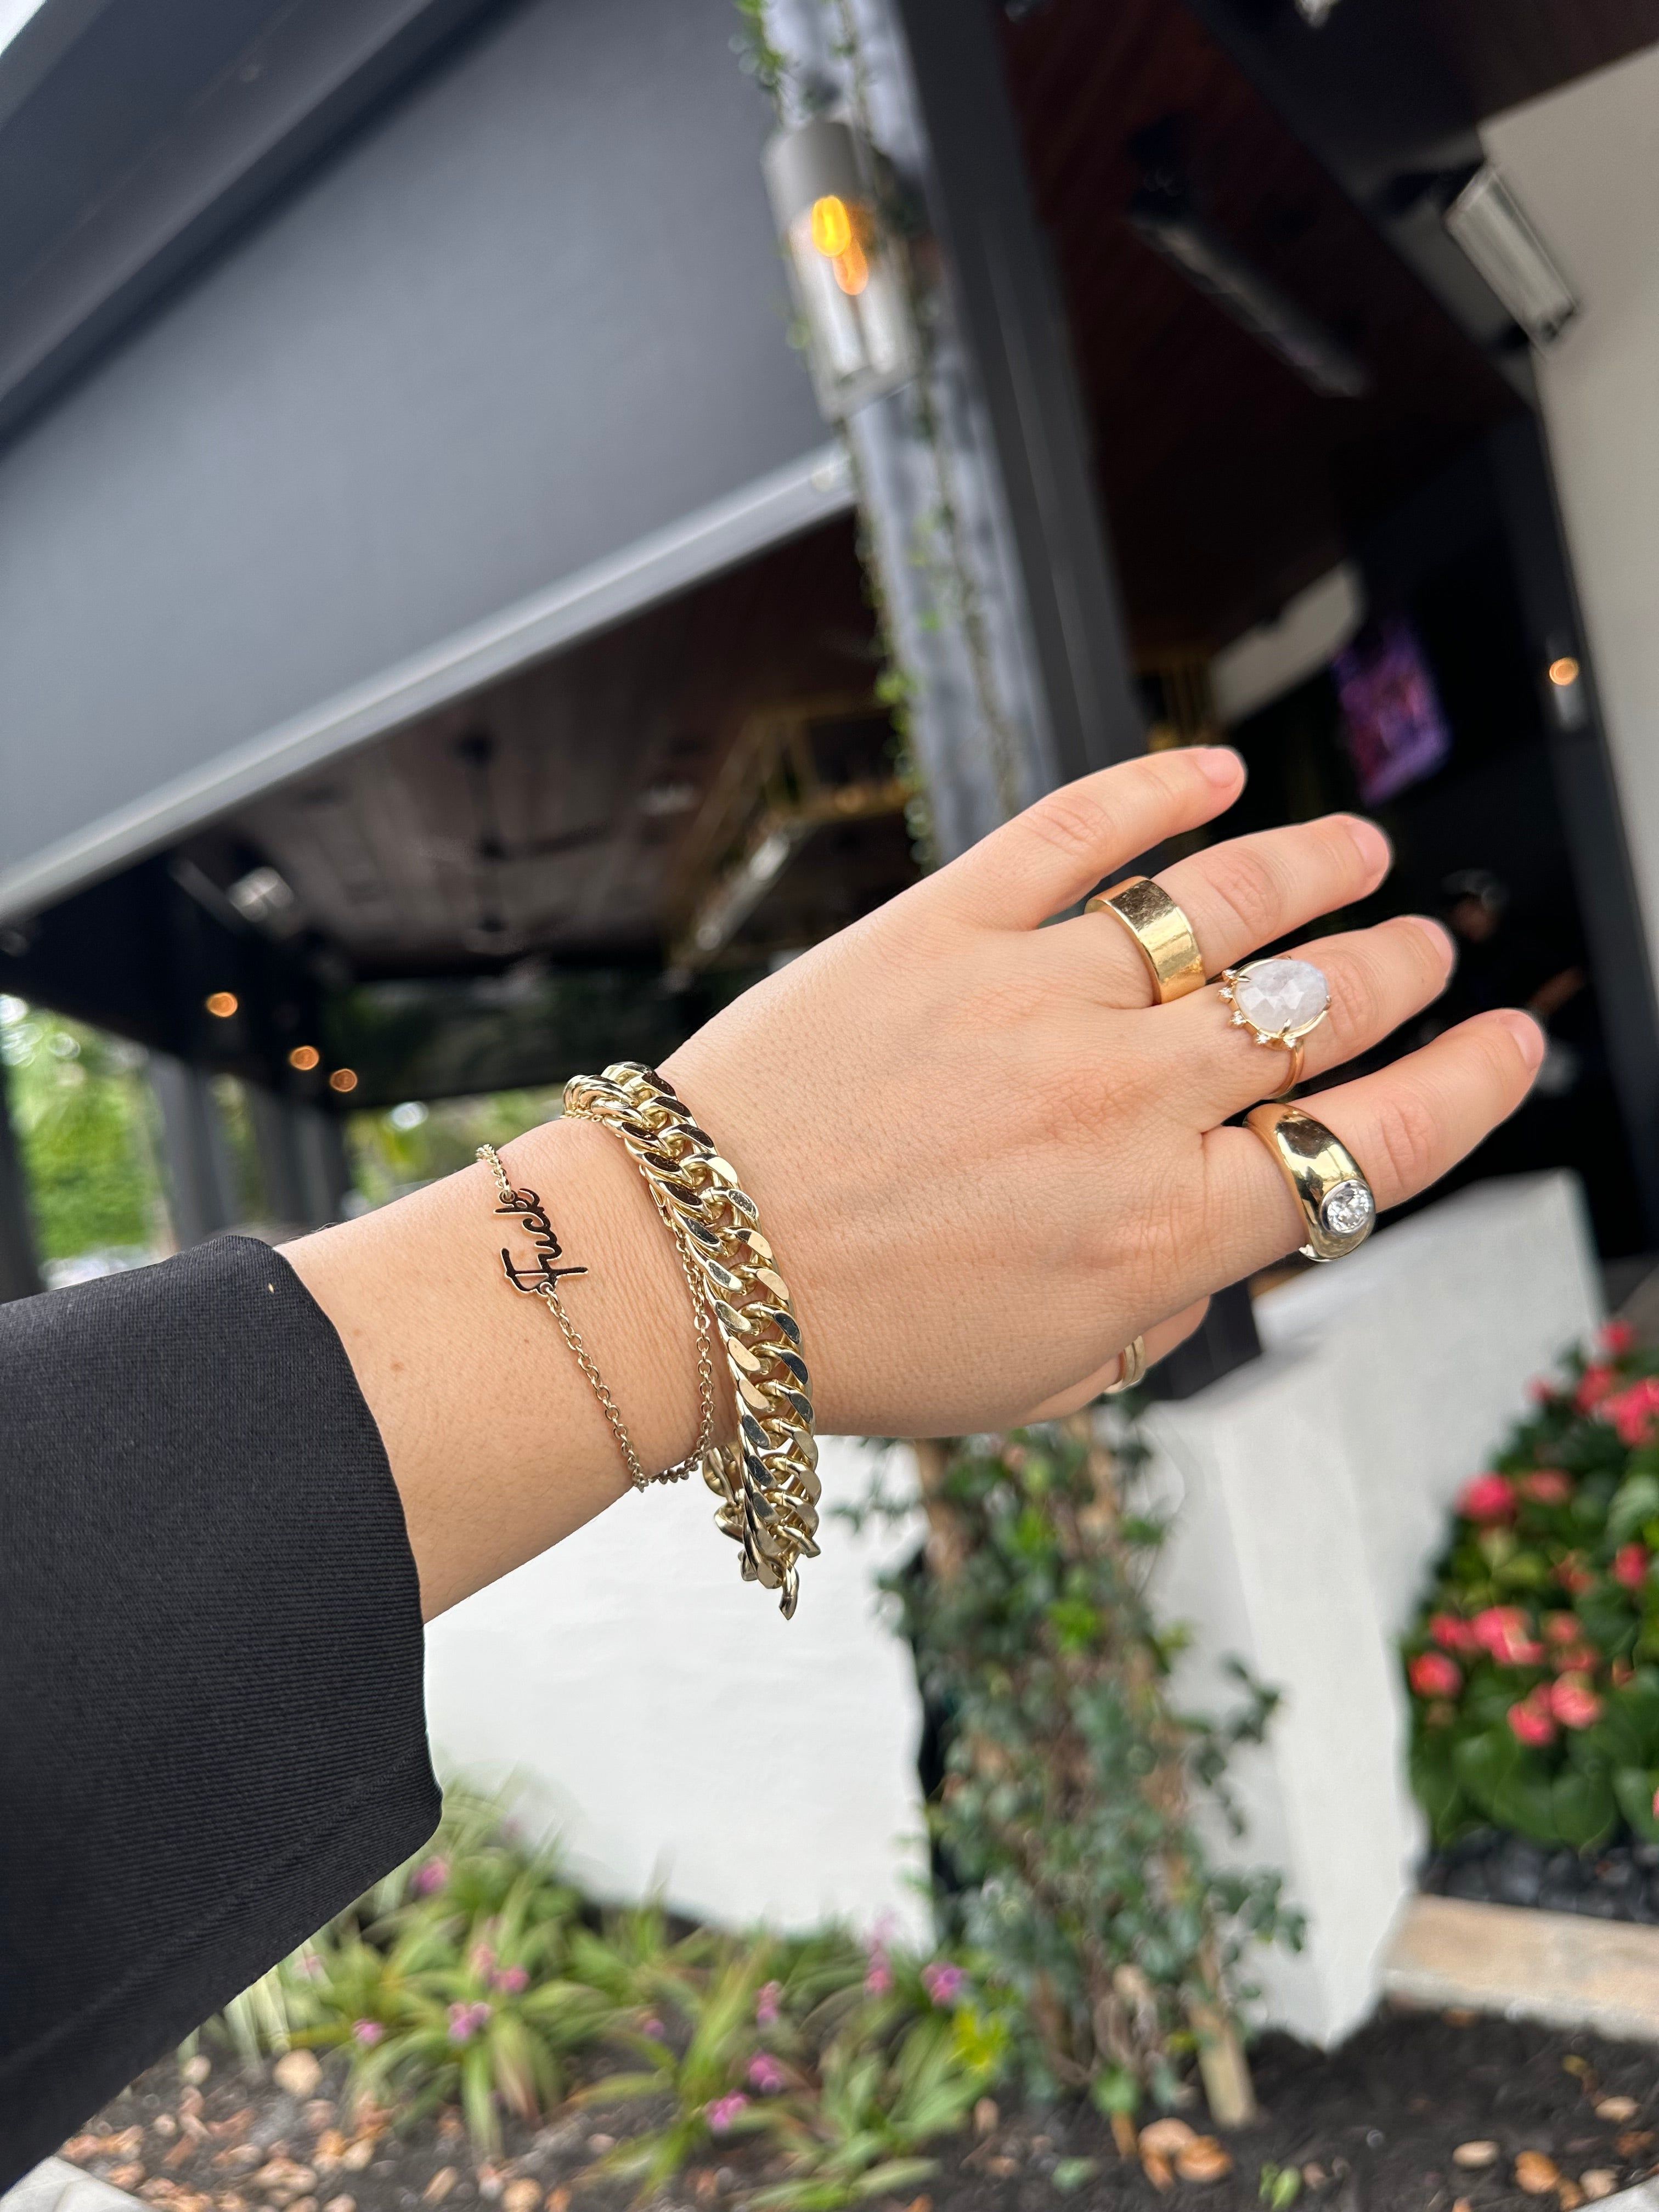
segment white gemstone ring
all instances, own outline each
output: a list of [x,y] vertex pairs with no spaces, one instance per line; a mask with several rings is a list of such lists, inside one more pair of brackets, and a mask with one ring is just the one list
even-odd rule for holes
[[1330,1005],[1329,982],[1322,971],[1308,962],[1278,957],[1260,960],[1241,969],[1223,970],[1219,998],[1232,1007],[1231,1025],[1248,1028],[1259,1045],[1282,1047],[1290,1056],[1285,1080],[1269,1095],[1280,1097],[1295,1087],[1302,1077],[1304,1052],[1303,1040],[1326,1018]]

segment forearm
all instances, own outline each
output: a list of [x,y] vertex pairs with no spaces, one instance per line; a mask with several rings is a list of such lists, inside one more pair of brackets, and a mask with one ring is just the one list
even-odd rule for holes
[[[289,1261],[338,1332],[383,1439],[404,1504],[428,1620],[565,1536],[623,1495],[628,1474],[603,1411],[540,1297],[514,1292],[503,1274],[501,1249],[529,1265],[534,1252],[518,1222],[496,1214],[494,1182],[482,1164],[374,1213],[283,1249]],[[615,1398],[641,1462],[652,1472],[681,1460],[696,1444],[700,1418],[691,1306],[672,1243],[626,1152],[610,1133],[588,1123],[558,1120],[526,1133],[502,1151],[513,1182],[537,1191],[563,1249],[560,1263],[588,1270],[561,1283],[562,1298]],[[732,1419],[724,1384],[718,1396],[722,1435]]]

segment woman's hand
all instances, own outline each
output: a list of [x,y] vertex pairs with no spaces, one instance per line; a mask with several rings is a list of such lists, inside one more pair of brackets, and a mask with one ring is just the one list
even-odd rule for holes
[[[1230,750],[1165,751],[1102,772],[1052,794],[950,866],[741,997],[673,1055],[664,1069],[744,1177],[796,1299],[823,1431],[921,1436],[996,1427],[1084,1404],[1115,1378],[1121,1348],[1142,1332],[1155,1358],[1197,1324],[1206,1294],[1303,1243],[1306,1227],[1265,1146],[1229,1121],[1281,1084],[1285,1057],[1231,1025],[1214,987],[1159,1006],[1133,940],[1109,915],[1084,915],[1043,927],[1141,851],[1221,813],[1242,788],[1243,766]],[[1541,1055],[1541,1034],[1523,1013],[1480,1016],[1382,1073],[1321,1093],[1316,1110],[1357,1157],[1385,1208],[1431,1184],[1522,1102]],[[1190,919],[1211,975],[1376,889],[1390,865],[1387,840],[1364,820],[1341,816],[1214,845],[1158,878]],[[1329,979],[1331,1014],[1306,1040],[1309,1078],[1373,1047],[1441,993],[1454,962],[1451,939],[1436,922],[1413,917],[1318,940],[1305,953]]]
[[[927,1436],[995,1427],[1082,1405],[1116,1377],[1121,1349],[1142,1333],[1154,1358],[1196,1324],[1206,1294],[1301,1244],[1306,1227],[1265,1146],[1229,1121],[1284,1081],[1285,1058],[1232,1026],[1213,987],[1158,1006],[1130,935],[1105,914],[1044,926],[1148,848],[1224,811],[1243,780],[1231,750],[1194,748],[1123,764],[1059,791],[930,878],[741,997],[673,1055],[665,1069],[754,1195],[800,1320],[822,1431]],[[566,1534],[619,1496],[626,1479],[599,1403],[537,1298],[514,1296],[502,1277],[494,1186],[482,1165],[289,1249],[288,1257],[339,1330],[387,1448],[431,1615]],[[699,1425],[690,1313],[675,1252],[623,1146],[592,1123],[556,1121],[505,1148],[513,1180],[539,1191],[575,1277],[564,1297],[647,1466],[666,1468],[691,1449]],[[1385,1207],[1429,1185],[1522,1101],[1542,1053],[1541,1032],[1521,1012],[1474,1018],[1386,1071],[1321,1093],[1317,1112],[1354,1153]],[[1342,817],[1215,845],[1159,878],[1191,921],[1210,975],[1375,889],[1389,864],[1386,840],[1364,821]],[[1405,919],[1310,947],[1331,988],[1331,1015],[1306,1041],[1310,1077],[1372,1047],[1441,992],[1452,964],[1450,940],[1434,922]]]

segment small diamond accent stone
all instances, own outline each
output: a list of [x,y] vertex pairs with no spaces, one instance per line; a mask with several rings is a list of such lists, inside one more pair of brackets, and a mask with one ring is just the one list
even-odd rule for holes
[[1338,1184],[1327,1193],[1321,1206],[1321,1219],[1328,1232],[1344,1237],[1356,1233],[1370,1224],[1374,1212],[1374,1200],[1366,1184],[1350,1179]]
[[1329,987],[1325,975],[1310,963],[1288,958],[1269,958],[1238,975],[1233,985],[1235,1002],[1256,1030],[1276,1036],[1285,1032],[1301,1033],[1310,1030],[1328,1009]]

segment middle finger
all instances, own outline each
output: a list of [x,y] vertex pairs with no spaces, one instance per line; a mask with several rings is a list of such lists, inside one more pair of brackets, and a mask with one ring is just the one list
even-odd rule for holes
[[[1425,916],[1403,916],[1362,931],[1322,938],[1285,956],[1314,965],[1326,976],[1330,1010],[1305,1039],[1304,1076],[1319,1074],[1380,1043],[1405,1020],[1440,996],[1455,965],[1455,949],[1448,931]],[[1196,1127],[1209,1129],[1261,1099],[1279,1094],[1285,1081],[1289,1057],[1283,1046],[1260,1044],[1249,1029],[1233,1026],[1231,1009],[1213,986],[1141,1017],[1139,1043],[1157,1054],[1160,1067],[1160,1094],[1172,1109]]]

